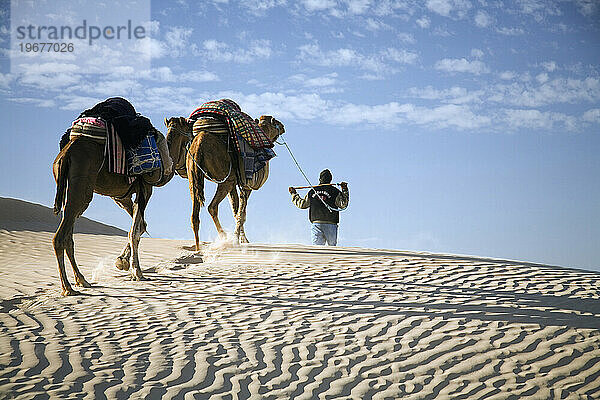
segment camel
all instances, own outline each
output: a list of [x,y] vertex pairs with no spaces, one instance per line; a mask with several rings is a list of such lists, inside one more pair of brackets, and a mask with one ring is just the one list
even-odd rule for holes
[[[183,144],[184,147],[177,150],[178,158],[173,160],[175,170],[183,178],[188,178],[192,204],[191,226],[194,233],[196,251],[200,250],[198,231],[200,226],[199,212],[205,201],[204,194],[204,177],[218,184],[217,189],[208,207],[208,211],[212,218],[220,238],[225,240],[226,234],[220,223],[218,216],[218,206],[225,197],[229,197],[236,224],[234,235],[236,243],[249,243],[244,231],[247,203],[252,190],[258,190],[268,178],[268,164],[261,170],[256,173],[252,180],[240,184],[235,171],[237,167],[228,150],[228,142],[221,137],[206,131],[200,131],[194,137],[192,133],[194,121],[181,117],[173,117],[165,120],[165,124],[168,129],[168,136],[176,133],[187,138]],[[283,124],[271,116],[261,116],[257,121],[259,126],[272,142],[285,132]]]
[[[79,270],[74,255],[73,226],[75,221],[87,208],[92,199],[94,193],[109,196],[132,217],[132,225],[128,235],[128,242],[121,253],[116,259],[115,265],[118,269],[131,271],[131,280],[146,280],[139,265],[138,250],[139,239],[146,229],[146,223],[144,219],[144,212],[152,193],[152,186],[139,176],[131,184],[126,176],[109,173],[104,159],[106,143],[82,136],[69,141],[59,154],[53,166],[53,171],[57,185],[54,211],[57,215],[63,208],[62,220],[53,238],[53,245],[58,264],[63,296],[79,295],[78,291],[74,290],[68,280],[65,270],[64,252],[66,252],[73,269],[76,287],[91,287]],[[181,146],[178,140],[170,141],[166,138],[171,158],[178,158]],[[174,174],[172,168],[170,173],[161,180],[160,187],[170,180]]]

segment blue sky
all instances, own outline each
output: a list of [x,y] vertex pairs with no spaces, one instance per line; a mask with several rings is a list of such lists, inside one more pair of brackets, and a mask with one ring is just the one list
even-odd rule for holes
[[[104,44],[88,59],[103,73],[86,73],[75,59],[57,57],[10,72],[10,2],[2,0],[0,11],[0,144],[2,148],[0,194],[51,205],[55,189],[50,166],[57,152],[60,135],[80,111],[110,96],[125,96],[164,133],[163,117],[187,115],[203,102],[227,97],[237,101],[250,116],[273,115],[286,125],[285,138],[308,175],[315,180],[324,167],[332,170],[335,181],[348,180],[351,195],[350,208],[341,215],[340,245],[456,253],[516,259],[600,270],[600,79],[600,4],[596,1],[510,1],[439,0],[419,1],[320,0],[186,1],[151,1],[151,20],[142,49],[125,50]],[[271,163],[271,176],[263,188],[251,195],[246,231],[251,241],[309,243],[307,213],[292,206],[286,187],[305,183],[284,147],[276,146],[277,157]],[[151,236],[193,239],[189,225],[190,199],[186,181],[176,176],[167,186],[156,190],[146,213]],[[85,216],[125,228],[129,226],[128,216],[109,199],[96,196]],[[203,209],[201,239],[212,240],[217,234],[208,214]],[[147,68],[130,68],[125,61],[139,56],[138,50],[152,58]],[[220,208],[221,221],[229,231],[234,226],[227,201]],[[85,10],[55,10],[79,18]],[[215,186],[207,182],[207,198],[211,197]]]

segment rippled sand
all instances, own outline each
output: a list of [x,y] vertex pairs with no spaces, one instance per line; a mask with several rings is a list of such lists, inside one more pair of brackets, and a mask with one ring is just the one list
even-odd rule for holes
[[142,238],[142,267],[149,282],[131,282],[126,273],[116,270],[111,263],[125,243],[126,237],[75,234],[76,253],[84,275],[95,285],[79,297],[59,297],[59,281],[48,232],[0,232],[0,398],[209,398],[312,399],[347,398],[460,399],[496,398],[501,399],[600,398],[600,273],[502,260],[397,251],[291,245],[256,245],[206,244],[199,254],[183,248],[191,242]]

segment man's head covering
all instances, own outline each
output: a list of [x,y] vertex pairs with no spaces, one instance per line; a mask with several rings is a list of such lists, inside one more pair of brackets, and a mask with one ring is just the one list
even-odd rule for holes
[[319,183],[322,184],[331,183],[332,179],[332,175],[330,171],[327,168],[320,173],[319,179]]

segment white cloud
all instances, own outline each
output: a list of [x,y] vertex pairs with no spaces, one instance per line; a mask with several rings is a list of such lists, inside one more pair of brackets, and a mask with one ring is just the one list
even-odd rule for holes
[[[164,36],[164,41],[153,37],[146,37],[135,42],[132,47],[135,52],[157,59],[167,56],[174,57],[180,57],[191,54],[197,54],[198,49],[196,44],[189,41],[194,29],[179,27],[170,27]],[[157,36],[159,30],[157,21],[151,21],[151,29],[155,31]]]
[[307,11],[311,12],[328,10],[336,8],[337,3],[333,0],[302,0],[300,3],[304,6]]
[[81,93],[99,95],[103,97],[115,97],[113,96],[129,97],[138,92],[143,92],[144,86],[134,79],[111,79],[98,82],[98,84],[88,87],[86,82],[69,88],[72,91],[80,92]]
[[472,49],[471,52],[471,56],[477,59],[481,59],[484,55],[484,53],[482,50],[478,49]]
[[476,129],[490,125],[490,117],[475,114],[468,106],[464,105],[449,104],[431,108],[422,107],[416,109],[410,114],[406,116],[410,121],[420,125],[431,125],[438,129],[442,129],[450,127],[461,129]]
[[64,63],[49,62],[45,63],[37,63],[25,64],[20,67],[23,69],[25,74],[37,75],[40,74],[47,74],[70,73],[75,73],[79,72],[80,68],[76,64]]
[[492,23],[492,18],[484,11],[478,11],[475,16],[475,23],[478,27],[485,28],[491,25]]
[[413,35],[408,33],[401,32],[397,34],[398,39],[403,42],[406,43],[412,44],[416,43],[416,41]]
[[365,28],[370,31],[387,30],[392,30],[393,28],[389,25],[381,21],[377,20],[373,18],[367,18],[365,22]]
[[440,60],[435,64],[435,68],[442,71],[451,72],[459,72],[470,73],[478,75],[480,74],[489,72],[487,66],[482,62],[477,60],[471,61],[464,58],[459,59],[444,59]]
[[552,61],[548,61],[550,62],[544,62],[541,64],[544,69],[549,72],[553,72],[557,70],[557,66],[556,62]]
[[[266,12],[273,8],[286,5],[286,0],[246,0],[240,3],[240,5],[247,9],[250,12],[255,15],[261,16],[266,14]],[[227,0],[218,0],[221,2],[227,2]]]
[[330,86],[334,85],[338,83],[338,74],[334,72],[334,73],[327,74],[322,76],[311,78],[307,77],[306,75],[300,74],[290,77],[290,81],[296,84],[300,84],[305,87],[321,87]]
[[307,44],[299,47],[300,53],[299,58],[306,62],[322,66],[344,66],[355,65],[360,66],[366,62],[366,58],[354,50],[346,48],[342,48],[323,52],[317,44]]
[[[544,82],[534,81],[516,82],[509,84],[498,84],[494,86],[490,93],[489,100],[495,102],[502,104],[523,107],[540,107],[555,104],[574,104],[580,102],[588,102],[592,103],[600,101],[600,78],[588,78],[581,80],[575,79],[557,78]],[[537,86],[534,82],[538,82]]]
[[84,110],[105,99],[101,97],[95,97],[75,95],[59,95],[58,99],[61,105],[60,108],[65,110],[80,111]]
[[559,126],[570,131],[576,130],[577,124],[577,118],[562,113],[546,112],[542,112],[538,110],[528,109],[508,109],[503,111],[503,124],[516,129],[548,130],[552,130]]
[[143,25],[149,33],[151,35],[155,35],[159,33],[160,29],[160,22],[156,20],[152,20]]
[[582,117],[584,121],[592,123],[596,123],[600,124],[600,108],[594,108],[596,109],[591,109],[585,112]]
[[14,75],[10,74],[4,74],[0,73],[0,88],[3,89],[7,89],[9,88],[11,83],[13,82],[15,78]]
[[547,82],[549,79],[549,77],[547,73],[541,73],[537,75],[536,78],[537,81],[542,84]]
[[514,28],[500,27],[502,28],[497,28],[496,31],[500,34],[507,36],[513,36],[524,35],[525,31],[521,28]]
[[192,43],[189,43],[189,39],[193,31],[191,28],[176,27],[172,27],[165,35],[165,45],[166,43],[168,53],[172,56],[176,57],[185,55],[196,51],[196,45]]
[[267,92],[260,94],[253,94],[247,95],[237,92],[220,92],[214,98],[219,98],[228,97],[236,100],[241,107],[251,115],[272,115],[279,119],[285,124],[285,120],[310,121],[323,118],[328,113],[335,109],[334,103],[323,99],[318,95],[313,93],[309,94],[287,95],[280,93]]
[[17,103],[26,104],[30,104],[36,107],[40,107],[47,108],[55,107],[56,105],[55,101],[52,99],[35,98],[25,97],[13,97],[15,98],[10,98],[10,100]]
[[452,16],[454,14],[459,18],[463,18],[471,7],[471,3],[467,0],[427,0],[426,7],[431,11],[443,16],[448,17]]
[[595,0],[575,0],[575,3],[580,13],[585,16],[591,16],[597,12],[599,7],[599,3]]
[[0,43],[4,43],[8,41],[8,39],[10,31],[3,25],[1,25],[0,28]]
[[133,51],[143,54],[151,58],[157,59],[166,56],[169,52],[168,46],[163,42],[159,40],[149,37],[147,37],[142,39],[138,40],[132,45]]
[[499,74],[499,78],[503,80],[512,80],[516,78],[517,76],[517,74],[515,72],[511,71],[504,71]]
[[299,47],[300,53],[298,57],[303,62],[315,65],[329,67],[353,67],[370,72],[362,78],[371,79],[380,79],[383,74],[396,72],[394,69],[384,61],[388,60],[400,63],[413,63],[418,58],[417,54],[404,50],[400,50],[391,48],[381,52],[380,54],[366,55],[360,53],[353,49],[347,48],[341,48],[334,50],[323,51],[317,44],[308,44]]
[[24,72],[19,75],[18,82],[23,85],[45,90],[59,90],[77,84],[81,79],[81,75],[78,74],[79,66],[67,63],[59,63],[49,62],[51,63],[25,64],[20,67]]
[[218,75],[208,71],[190,71],[179,75],[179,81],[183,82],[190,81],[199,82],[203,82],[220,81]]
[[520,13],[532,16],[535,20],[539,22],[543,20],[547,16],[556,16],[562,14],[557,4],[544,0],[518,0],[517,5],[519,8]]
[[421,99],[441,101],[445,103],[459,104],[476,103],[480,103],[485,95],[485,91],[483,90],[470,91],[465,88],[456,86],[446,89],[436,89],[431,86],[428,86],[424,88],[411,88],[407,91],[410,95]]
[[445,16],[449,16],[452,9],[452,4],[451,0],[428,0],[426,3],[427,8],[432,11],[438,14]]
[[351,14],[364,14],[368,9],[371,3],[371,0],[345,0],[346,4],[347,4],[348,10]]
[[428,28],[430,25],[430,19],[424,16],[416,20],[417,25],[424,29]]
[[271,43],[267,40],[256,40],[252,41],[247,49],[241,48],[233,48],[226,43],[211,39],[203,42],[201,52],[207,58],[214,61],[244,63],[250,63],[270,58],[272,54]]
[[285,123],[286,119],[290,120],[311,121],[317,120],[336,125],[353,125],[362,123],[389,128],[407,124],[430,126],[434,129],[452,128],[463,129],[473,129],[485,126],[490,123],[490,117],[477,115],[467,106],[450,104],[431,108],[393,102],[377,105],[368,105],[328,101],[315,94],[305,94],[288,96],[281,93],[269,93],[246,95],[240,93],[224,92],[217,96],[235,98],[240,105],[252,115],[268,114],[273,115]]
[[[118,81],[123,81],[127,80],[131,81],[133,86],[139,79],[161,82],[164,83],[179,82],[186,83],[201,82],[218,81],[219,79],[218,75],[208,71],[202,70],[193,70],[181,73],[176,73],[172,71],[170,67],[164,66],[143,70],[135,70],[129,67],[123,67],[111,74],[111,80]],[[108,80],[103,80],[103,82],[110,81]]]
[[405,64],[414,64],[418,58],[418,54],[402,49],[388,48],[385,53],[385,54],[389,59],[398,63]]

